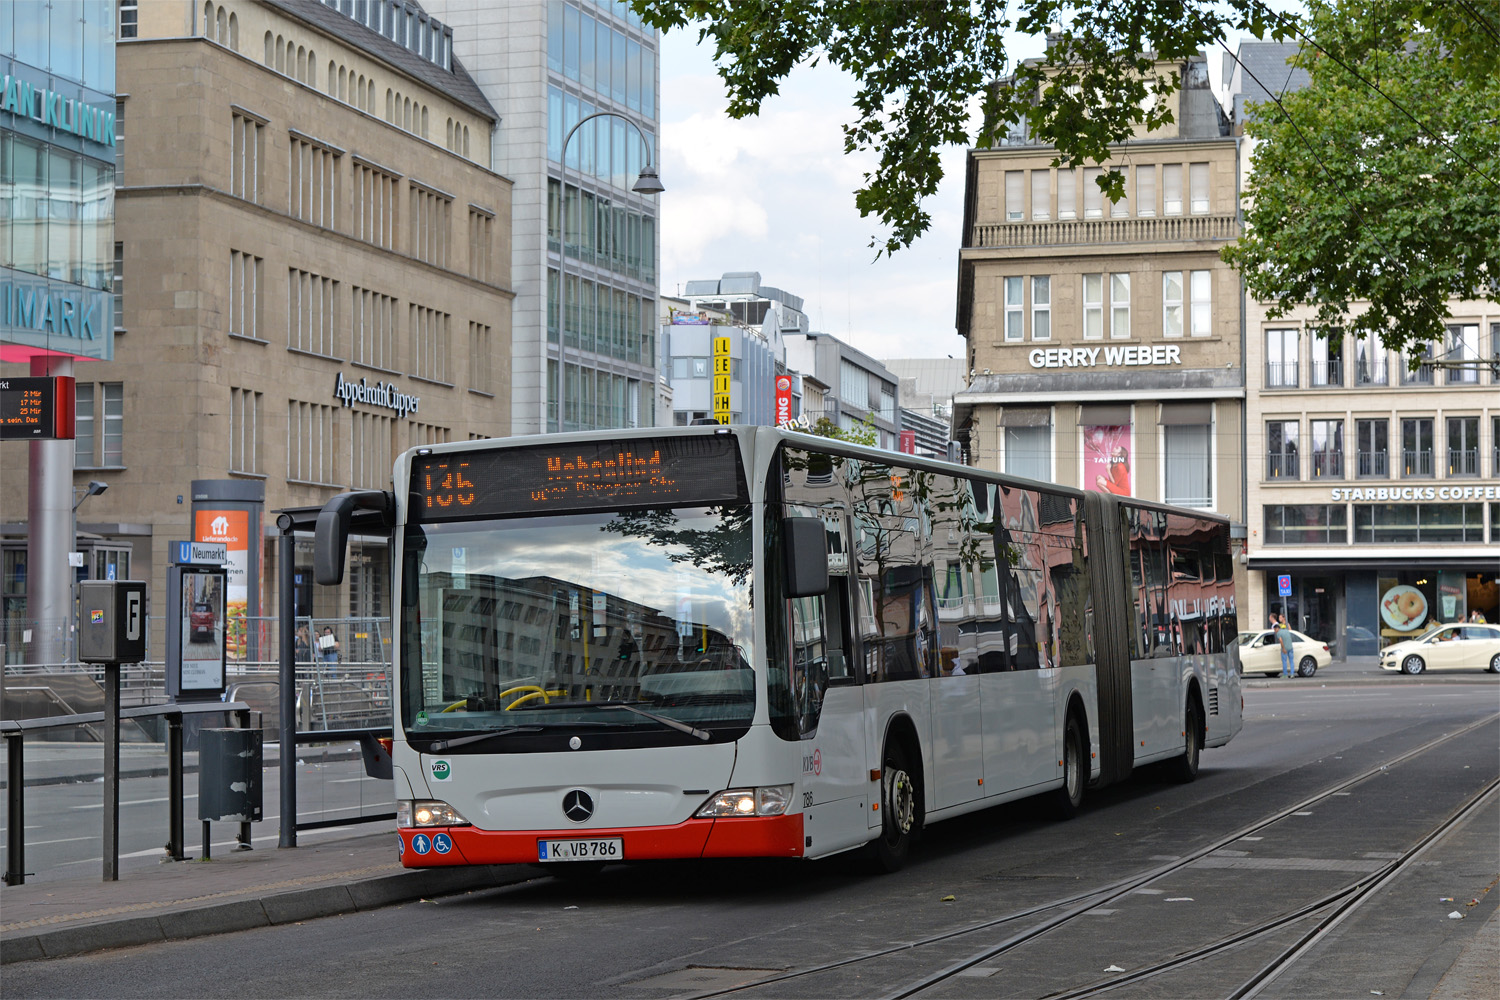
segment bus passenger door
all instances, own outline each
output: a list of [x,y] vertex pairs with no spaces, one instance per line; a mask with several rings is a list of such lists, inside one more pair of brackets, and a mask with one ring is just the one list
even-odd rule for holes
[[[863,842],[867,836],[865,817],[869,797],[878,786],[868,780],[862,691],[857,677],[850,627],[851,602],[848,576],[830,574],[827,595],[793,601],[794,654],[797,660],[798,706],[802,722],[802,805],[807,854],[815,856]],[[803,677],[807,678],[808,697],[802,697]]]

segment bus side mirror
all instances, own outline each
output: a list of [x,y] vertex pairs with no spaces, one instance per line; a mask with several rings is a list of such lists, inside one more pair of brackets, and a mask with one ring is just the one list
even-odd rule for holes
[[345,557],[353,512],[357,509],[379,510],[384,514],[387,528],[393,523],[394,497],[383,491],[342,492],[329,500],[318,514],[315,529],[313,561],[315,582],[320,585],[338,585],[343,581]]
[[788,598],[797,598],[824,595],[828,588],[828,561],[826,543],[826,529],[822,520],[817,518],[783,518],[782,526],[785,584]]

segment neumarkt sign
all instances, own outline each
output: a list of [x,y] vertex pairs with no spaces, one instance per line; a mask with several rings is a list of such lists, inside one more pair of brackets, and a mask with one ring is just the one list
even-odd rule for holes
[[35,120],[44,126],[75,135],[98,144],[113,147],[116,143],[115,110],[97,107],[55,91],[37,86],[15,75],[7,74],[3,78],[3,88],[0,92],[0,110]]
[[395,410],[400,417],[407,417],[418,412],[419,397],[402,393],[394,382],[380,382],[370,383],[362,376],[357,383],[344,380],[341,372],[336,374],[334,394],[346,408],[358,403]]

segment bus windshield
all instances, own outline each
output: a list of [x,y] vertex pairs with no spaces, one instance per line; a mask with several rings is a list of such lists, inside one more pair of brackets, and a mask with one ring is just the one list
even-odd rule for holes
[[[751,510],[745,503],[411,525],[404,541],[401,698],[406,736],[452,740],[458,733],[631,730],[680,739],[665,718],[711,734],[713,740],[738,738],[754,713]],[[644,712],[603,710],[624,703]]]

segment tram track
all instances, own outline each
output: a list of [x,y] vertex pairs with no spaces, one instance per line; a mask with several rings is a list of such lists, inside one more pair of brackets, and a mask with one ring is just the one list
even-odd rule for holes
[[[993,918],[933,933],[916,939],[858,953],[720,989],[684,995],[683,1000],[711,1000],[718,997],[746,995],[765,988],[921,950],[986,932],[1047,911],[1063,910],[882,996],[882,1000],[903,1000],[914,997],[1174,873],[1190,867],[1221,850],[1389,770],[1500,719],[1500,713],[1495,713],[1428,741],[1326,787],[1169,862],[1107,884],[1028,906]],[[1059,993],[1048,1000],[1101,995],[1113,989],[1190,965],[1307,918],[1352,896],[1361,901],[1410,867],[1422,852],[1500,786],[1498,778],[1405,853],[1369,875],[1290,912],[1277,915],[1236,934],[1130,974],[1084,987],[1076,993]],[[1312,947],[1322,921],[1293,947]],[[1240,988],[1258,990],[1276,976],[1270,975]],[[1347,913],[1351,907],[1339,904],[1337,913]],[[1238,992],[1235,996],[1254,997],[1256,992]]]

